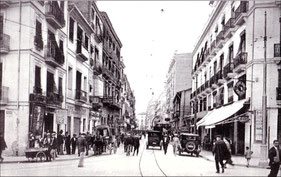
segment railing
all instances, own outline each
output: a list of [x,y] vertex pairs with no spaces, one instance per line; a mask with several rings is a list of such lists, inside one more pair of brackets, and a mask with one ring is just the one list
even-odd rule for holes
[[120,105],[117,100],[117,99],[112,96],[105,96],[102,100],[103,103],[112,105],[116,107],[120,107]]
[[3,102],[7,102],[8,100],[8,95],[9,87],[1,86],[0,89],[0,101]]
[[87,92],[82,90],[76,90],[76,97],[75,98],[80,101],[87,102]]
[[280,50],[280,43],[276,43],[278,44],[274,44],[274,57],[281,57]]
[[47,104],[58,106],[61,106],[61,104],[63,101],[63,95],[61,95],[57,93],[51,92],[47,92]]
[[216,74],[214,75],[210,78],[210,86],[211,86],[216,83]]
[[277,87],[276,90],[276,98],[277,100],[281,100],[281,87]]
[[240,16],[242,13],[246,13],[248,10],[248,1],[240,1],[240,5],[238,7],[235,11],[235,19],[237,20]]
[[233,28],[234,28],[235,24],[234,26],[235,18],[230,18],[223,27],[223,30],[226,32],[228,29]]
[[8,52],[10,47],[10,36],[6,34],[1,34],[3,35],[1,40],[0,41],[0,47],[1,53],[5,51],[6,52]]
[[64,55],[60,49],[58,47],[56,43],[56,41],[54,41],[50,40],[47,45],[45,49],[46,50],[45,57],[46,57],[61,65],[63,65],[65,61],[64,56]]
[[76,52],[78,57],[79,58],[83,61],[87,61],[88,59],[88,57],[84,55],[82,51],[83,49],[82,45],[82,41],[78,39],[77,40]]
[[59,1],[48,1],[46,5],[46,15],[52,16],[57,20],[59,24],[63,27],[65,26],[64,14],[61,8],[59,7],[58,2]]
[[225,31],[221,30],[216,37],[216,41],[219,42],[219,41],[224,39],[224,32]]
[[34,86],[33,89],[33,93],[36,94],[42,94],[42,88],[38,86]]
[[216,40],[214,40],[211,44],[211,51],[213,51],[216,47]]
[[210,87],[210,81],[209,80],[205,82],[205,87],[204,85],[205,89],[206,89]]
[[222,75],[222,71],[221,70],[216,73],[216,77],[215,82],[218,83],[218,80],[223,78]]
[[34,44],[38,50],[39,49],[42,50],[43,48],[43,43],[42,36],[35,35],[34,38]]
[[234,64],[232,62],[230,63],[229,63],[224,67],[223,71],[223,75],[226,79],[228,73],[232,73],[232,72],[234,68]]
[[90,96],[90,102],[94,104],[97,104],[102,103],[102,99],[98,96]]
[[112,72],[105,66],[102,67],[102,72],[108,76],[112,78],[113,76]]
[[241,64],[246,64],[247,62],[247,52],[242,52],[240,51],[238,55],[237,56],[236,58],[235,56],[234,63],[234,68],[235,68]]

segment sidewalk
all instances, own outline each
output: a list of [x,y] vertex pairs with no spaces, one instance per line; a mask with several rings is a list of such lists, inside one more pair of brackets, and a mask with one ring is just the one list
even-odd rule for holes
[[[2,164],[9,163],[21,163],[36,162],[36,161],[35,157],[34,159],[30,159],[30,161],[28,161],[28,159],[24,156],[4,156],[3,154],[4,162],[3,160]],[[62,155],[58,155],[58,157],[54,160],[57,161],[61,161],[74,160],[79,159],[78,154],[77,152],[76,154],[66,155],[67,154]],[[94,156],[94,152],[91,150],[89,150],[89,153],[87,157],[86,155],[83,157],[88,158]]]
[[[247,162],[244,156],[238,156],[232,155],[232,160],[234,165],[239,166],[245,166],[245,167],[247,166]],[[202,150],[200,154],[201,157],[209,161],[214,161],[214,157],[211,151]],[[250,166],[248,167],[257,168],[266,168],[268,167],[263,167],[259,166],[259,161],[260,159],[256,157],[252,157],[250,161]],[[228,164],[227,166],[229,166]]]

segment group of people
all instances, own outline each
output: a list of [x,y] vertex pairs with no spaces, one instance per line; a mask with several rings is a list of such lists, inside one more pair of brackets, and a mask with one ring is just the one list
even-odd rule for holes
[[128,157],[131,154],[129,153],[133,153],[133,157],[135,154],[135,152],[137,156],[139,152],[139,151],[141,135],[132,132],[132,133],[123,134],[122,137],[124,145],[124,151]]

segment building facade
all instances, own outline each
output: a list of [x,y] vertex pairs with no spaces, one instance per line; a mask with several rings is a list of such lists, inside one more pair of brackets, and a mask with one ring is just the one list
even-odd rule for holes
[[137,127],[138,130],[145,130],[145,125],[146,113],[144,112],[142,113],[140,113],[136,115],[137,123],[138,126]]
[[[266,145],[268,149],[274,139],[280,139],[280,135],[281,129],[279,96],[280,72],[280,24],[279,20],[280,16],[280,2],[274,1],[211,1],[210,3],[214,9],[193,52],[193,69],[192,92],[191,96],[193,109],[194,122],[198,130],[199,134],[212,140],[216,134],[228,137],[232,140],[233,144],[232,149],[234,154],[244,154],[245,147],[248,146],[255,152],[253,156],[262,156],[261,149],[263,134],[266,131]],[[267,66],[267,117],[266,130],[263,130],[262,111],[263,101],[262,101],[264,77],[262,76],[265,57]],[[203,118],[196,116],[204,111],[208,111]],[[265,35],[270,38],[265,41]],[[267,22],[265,25],[265,18]]]

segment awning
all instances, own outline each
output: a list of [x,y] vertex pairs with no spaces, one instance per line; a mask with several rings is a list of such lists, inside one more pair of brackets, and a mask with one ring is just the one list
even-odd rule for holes
[[[242,99],[244,100],[237,101],[229,105],[221,107],[217,109],[214,109],[211,113],[206,115],[202,120],[203,120],[201,123],[199,120],[198,124],[199,124],[198,127],[201,126],[207,126],[212,127],[218,123],[230,117],[240,110],[244,105],[244,101],[245,103],[246,99]],[[199,123],[200,122],[200,125]]]
[[198,127],[205,122],[207,117],[214,111],[212,110],[213,111],[208,111],[206,115],[199,121],[196,123],[197,127]]

